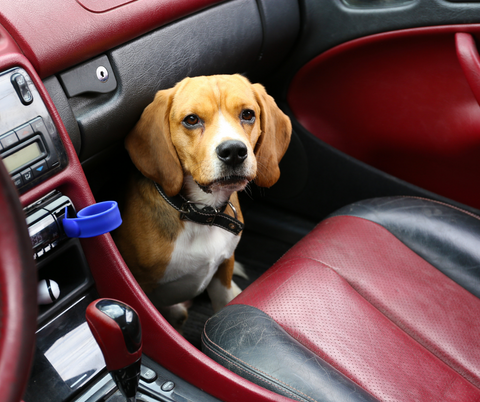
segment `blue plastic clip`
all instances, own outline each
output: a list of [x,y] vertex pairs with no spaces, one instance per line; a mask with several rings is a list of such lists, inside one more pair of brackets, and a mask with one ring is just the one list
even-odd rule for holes
[[68,218],[68,206],[65,210],[65,217],[63,220],[63,225],[65,233],[68,237],[84,238],[97,236],[111,231],[119,227],[122,222],[117,202],[113,201],[107,201],[91,205],[78,212],[77,217],[73,218]]

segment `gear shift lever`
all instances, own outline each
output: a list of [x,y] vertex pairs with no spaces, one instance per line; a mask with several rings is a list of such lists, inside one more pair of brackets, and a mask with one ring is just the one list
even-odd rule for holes
[[90,304],[86,311],[86,318],[89,326],[104,356],[107,368],[122,393],[126,398],[128,402],[135,402],[138,387],[141,365],[142,341],[140,321],[136,312],[129,306],[116,300],[110,299],[98,299]]

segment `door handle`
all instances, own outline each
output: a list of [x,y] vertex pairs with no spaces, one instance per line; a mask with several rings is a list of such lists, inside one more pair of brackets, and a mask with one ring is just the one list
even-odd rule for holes
[[457,57],[470,87],[478,104],[480,105],[480,56],[477,49],[475,41],[472,35],[468,33],[455,33],[455,40]]

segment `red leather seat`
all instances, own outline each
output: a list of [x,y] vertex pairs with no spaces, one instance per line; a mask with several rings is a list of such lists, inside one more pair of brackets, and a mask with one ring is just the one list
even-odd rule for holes
[[472,401],[480,399],[480,220],[477,216],[442,203],[410,197],[390,197],[363,201],[344,208],[322,222],[260,278],[206,324],[203,339],[203,352],[236,373],[278,393],[303,401]]

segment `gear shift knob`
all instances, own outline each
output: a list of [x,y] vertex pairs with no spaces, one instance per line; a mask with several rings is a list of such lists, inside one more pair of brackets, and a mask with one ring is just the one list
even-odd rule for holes
[[87,322],[104,356],[107,368],[111,374],[123,395],[127,398],[127,401],[135,401],[135,397],[138,387],[141,365],[142,343],[141,328],[140,321],[136,312],[129,306],[119,301],[111,299],[98,299],[90,304],[86,311],[86,316]]

